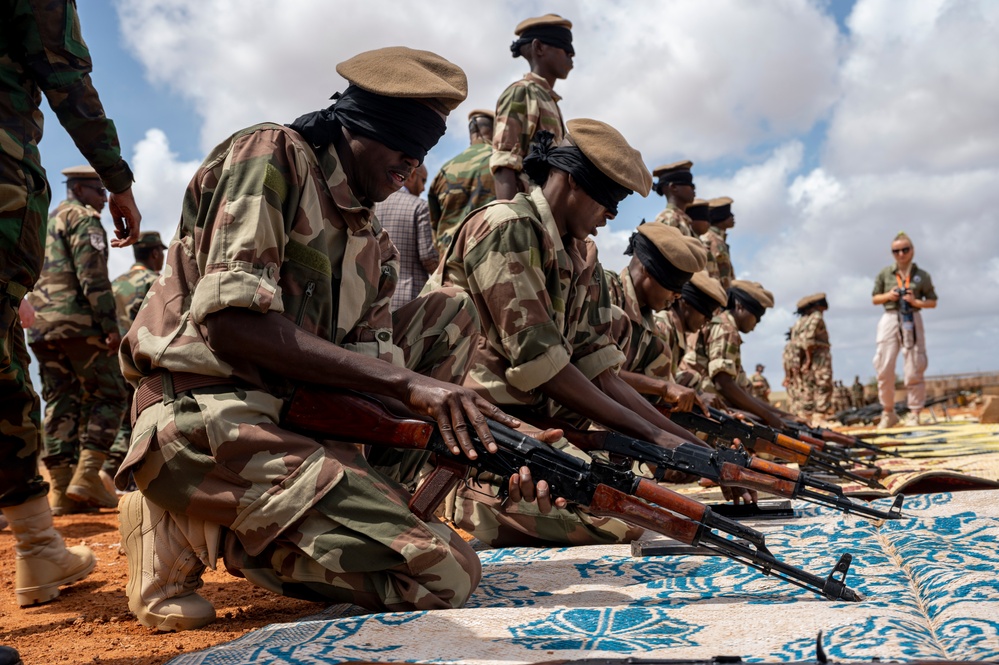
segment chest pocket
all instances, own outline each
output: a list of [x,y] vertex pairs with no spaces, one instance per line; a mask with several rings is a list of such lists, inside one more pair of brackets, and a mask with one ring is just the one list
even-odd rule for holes
[[282,268],[281,284],[285,311],[285,316],[291,319],[300,327],[324,339],[332,341],[335,328],[334,318],[338,305],[337,300],[339,293],[332,271],[330,259],[325,253],[294,240],[289,240],[285,249],[285,262]]

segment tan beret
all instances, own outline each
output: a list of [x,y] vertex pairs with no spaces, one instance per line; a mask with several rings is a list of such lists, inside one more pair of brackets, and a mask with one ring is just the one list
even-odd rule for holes
[[653,242],[656,247],[666,260],[676,268],[684,272],[693,273],[703,270],[706,264],[707,256],[705,247],[698,239],[685,236],[676,228],[660,223],[648,223],[638,226],[638,232]]
[[774,300],[772,292],[768,291],[758,282],[743,280],[733,280],[730,287],[740,289],[753,298],[764,308],[772,308],[774,305]]
[[657,178],[670,173],[680,171],[688,171],[693,167],[693,161],[685,160],[656,167],[652,172],[653,176]]
[[475,109],[468,113],[468,120],[471,120],[477,117],[485,116],[491,119],[495,119],[495,113],[493,110],[481,109]]
[[715,208],[722,207],[727,205],[731,205],[734,201],[729,197],[718,197],[708,200],[707,202],[710,208]]
[[555,27],[563,27],[571,30],[572,26],[572,22],[556,14],[547,14],[542,16],[527,19],[519,23],[514,30],[514,34],[518,36],[522,35],[525,31],[531,28],[550,26]]
[[422,99],[445,115],[459,105],[467,97],[467,80],[463,69],[434,53],[402,47],[388,47],[361,53],[337,65],[335,70],[351,83],[369,92],[391,97]]
[[632,147],[618,131],[609,125],[600,121],[589,119],[574,119],[567,122],[568,138],[602,173],[620,185],[646,198],[652,185],[652,178],[642,159],[640,152]]
[[726,290],[718,280],[711,277],[707,272],[703,271],[695,272],[690,281],[691,284],[704,293],[715,300],[722,307],[727,306],[728,300],[728,296]]
[[826,299],[826,294],[821,292],[802,297],[797,303],[796,308],[800,310],[825,299]]
[[98,179],[100,178],[96,171],[89,165],[80,165],[67,168],[60,172],[69,179]]

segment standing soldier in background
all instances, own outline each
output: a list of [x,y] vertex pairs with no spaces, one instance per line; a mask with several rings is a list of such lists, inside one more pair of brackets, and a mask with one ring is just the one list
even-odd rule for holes
[[44,425],[45,454],[43,458],[52,480],[52,513],[57,515],[81,512],[92,506],[116,508],[118,498],[107,490],[99,476],[125,412],[125,390],[116,355],[121,338],[108,271],[108,241],[99,216],[106,202],[106,193],[95,171],[88,165],[63,170],[67,178],[67,199],[58,205],[49,221],[43,269],[34,290],[27,296],[36,313],[35,325],[27,331],[30,345],[39,363],[43,397],[46,402]]
[[690,218],[685,211],[695,199],[696,188],[690,170],[693,164],[690,160],[686,160],[656,167],[653,171],[653,176],[658,179],[653,188],[656,193],[667,198],[668,206],[653,220],[677,228],[684,236],[694,236]]
[[705,270],[711,278],[716,280],[719,273],[718,264],[711,250],[710,236],[707,235],[711,225],[709,220],[710,208],[708,201],[696,198],[686,207],[685,211],[693,237],[698,238],[705,248],[706,254],[706,261]]
[[800,326],[798,330],[797,343],[803,355],[802,364],[800,369],[801,407],[798,415],[807,420],[814,414],[824,417],[828,415],[832,409],[833,385],[831,351],[828,333],[822,313],[828,309],[828,303],[824,293],[816,293],[798,300],[796,313],[801,317]]
[[783,382],[787,395],[786,411],[793,414],[800,415],[802,408],[801,370],[804,359],[804,355],[800,345],[799,340],[802,323],[802,319],[798,318],[785,335],[787,340],[783,351],[782,362],[785,376]]
[[724,288],[728,289],[735,278],[734,269],[731,262],[729,246],[727,242],[727,230],[735,227],[735,217],[731,210],[733,200],[728,197],[719,197],[709,201],[708,221],[711,223],[708,232],[702,237],[708,244],[708,248],[714,259],[717,274],[708,273],[720,281]]
[[431,224],[434,235],[434,240],[439,256],[445,254],[455,228],[472,211],[496,199],[494,180],[489,165],[492,150],[494,111],[476,109],[469,113],[468,122],[470,145],[461,153],[444,164],[429,187],[428,200]]
[[860,380],[859,375],[857,375],[854,382],[851,387],[851,400],[853,408],[859,408],[865,406],[866,402],[864,394],[864,387]]
[[41,444],[39,402],[28,375],[29,359],[18,314],[21,299],[33,288],[42,267],[45,224],[51,194],[37,147],[42,135],[41,92],[45,94],[59,121],[111,191],[111,208],[118,238],[111,244],[124,247],[137,239],[141,217],[131,194],[132,173],[122,158],[114,124],[107,118],[90,78],[91,57],[82,37],[74,1],[18,0],[0,5],[0,143],[0,189],[4,193],[0,212],[0,506],[15,535],[16,570],[14,588],[19,606],[50,601],[59,595],[59,587],[83,579],[97,563],[89,548],[79,546],[67,549],[53,526],[47,496],[48,486],[38,473],[38,454]]
[[[122,337],[127,333],[151,287],[158,277],[164,263],[164,245],[158,232],[143,232],[133,248],[135,263],[131,266],[128,272],[116,278],[111,285],[117,311],[119,332]],[[113,480],[128,450],[132,430],[129,414],[134,390],[130,384],[126,384],[127,401],[125,414],[108,456],[101,469],[102,480],[109,493],[114,493]]]
[[528,180],[523,173],[523,161],[537,132],[543,130],[553,133],[553,145],[559,145],[565,133],[565,128],[558,102],[561,98],[552,90],[556,80],[566,78],[573,66],[572,23],[554,13],[522,21],[515,29],[516,40],[510,46],[513,58],[522,57],[529,62],[530,71],[520,80],[507,87],[498,99],[495,116],[495,129],[490,166],[495,182],[496,197],[501,200],[510,200],[520,191],[525,191]]
[[765,402],[769,402],[770,388],[768,380],[762,375],[765,368],[764,364],[757,364],[755,368],[755,372],[750,378],[750,391],[753,396]]

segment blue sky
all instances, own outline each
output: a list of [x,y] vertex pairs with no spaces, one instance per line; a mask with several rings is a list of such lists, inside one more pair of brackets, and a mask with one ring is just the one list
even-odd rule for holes
[[[87,0],[79,3],[84,35],[95,60],[94,80],[137,175],[136,195],[148,228],[171,235],[178,216],[182,188],[205,152],[235,129],[262,120],[286,121],[323,104],[342,84],[331,65],[361,50],[396,43],[439,51],[469,72],[470,98],[452,117],[448,134],[426,160],[431,173],[467,143],[461,120],[469,108],[492,105],[499,92],[525,68],[504,51],[519,18],[554,11],[575,20],[576,69],[557,85],[566,117],[595,117],[613,123],[642,151],[649,166],[684,158],[692,158],[700,196],[733,196],[737,225],[729,237],[737,276],[760,280],[777,295],[778,307],[745,342],[745,365],[765,362],[772,385],[780,383],[780,353],[795,301],[807,293],[826,291],[836,378],[870,377],[878,309],[870,305],[870,286],[877,271],[889,262],[890,237],[903,228],[915,237],[918,263],[934,274],[941,307],[925,315],[931,374],[997,369],[993,338],[999,331],[999,231],[994,212],[999,204],[999,120],[999,62],[997,5],[986,0],[859,0],[855,2],[792,0],[746,3],[735,0],[596,0],[475,4],[446,0],[433,7],[385,0],[351,4],[309,0],[276,6],[263,0]],[[617,219],[597,237],[604,265],[619,270],[626,236],[642,218],[653,219],[666,202],[654,195],[626,200]],[[50,112],[40,152],[57,196],[62,192],[58,170],[83,161]],[[129,250],[114,252],[111,271],[123,272],[130,261]]]

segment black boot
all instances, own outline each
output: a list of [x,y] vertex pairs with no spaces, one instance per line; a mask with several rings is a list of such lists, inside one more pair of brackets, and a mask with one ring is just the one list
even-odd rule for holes
[[17,651],[11,647],[4,646],[0,645],[0,665],[24,665]]

